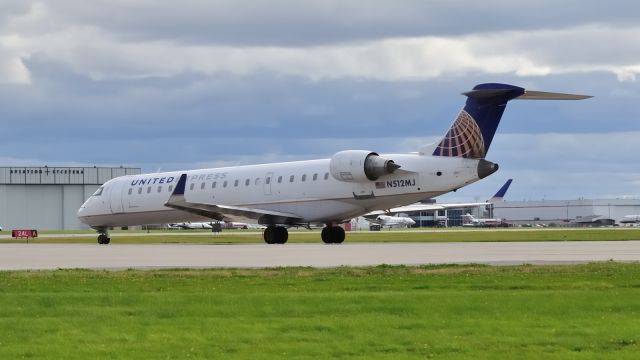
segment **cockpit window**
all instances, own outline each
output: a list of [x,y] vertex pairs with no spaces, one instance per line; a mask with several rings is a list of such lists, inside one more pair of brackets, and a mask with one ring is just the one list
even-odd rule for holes
[[101,196],[101,195],[103,191],[103,187],[100,187],[100,188],[96,190],[94,194],[91,196]]

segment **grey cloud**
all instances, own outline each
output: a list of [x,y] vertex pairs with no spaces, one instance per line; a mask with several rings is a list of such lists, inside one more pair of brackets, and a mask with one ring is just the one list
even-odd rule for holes
[[60,26],[83,25],[96,27],[130,41],[168,40],[191,43],[239,46],[308,46],[396,37],[412,37],[430,35],[456,35],[507,30],[524,30],[546,28],[562,28],[591,23],[604,23],[620,25],[636,24],[640,6],[632,1],[611,2],[555,1],[518,2],[493,0],[479,2],[457,1],[423,1],[419,0],[383,1],[356,0],[352,1],[327,0],[315,1],[281,0],[262,1],[246,0],[230,1],[224,0],[212,1],[198,0],[175,2],[135,1],[96,1],[63,0],[45,3],[51,14],[61,22]]

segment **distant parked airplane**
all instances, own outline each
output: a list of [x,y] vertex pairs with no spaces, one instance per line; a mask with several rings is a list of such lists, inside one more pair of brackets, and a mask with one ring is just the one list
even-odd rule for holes
[[619,222],[622,224],[640,224],[640,215],[625,215]]
[[378,224],[383,227],[398,227],[403,228],[410,227],[415,224],[415,221],[409,217],[399,216],[379,215],[374,219],[370,219],[364,218],[368,221],[375,224]]
[[478,219],[467,213],[468,214],[462,215],[463,221],[462,227],[493,227],[506,226],[507,224],[501,219],[492,219],[494,218],[486,219]]
[[580,100],[590,96],[533,91],[507,84],[488,83],[478,85],[464,94],[467,98],[465,106],[443,138],[438,143],[422,146],[415,152],[403,154],[380,154],[367,150],[353,150],[341,151],[326,159],[125,176],[110,180],[98,189],[78,210],[79,220],[100,232],[97,240],[101,244],[109,243],[108,229],[112,227],[208,220],[254,222],[267,226],[263,237],[266,243],[285,243],[288,238],[287,226],[325,224],[320,237],[326,243],[342,243],[345,238],[345,231],[339,224],[372,211],[392,208],[413,203],[422,199],[432,198],[468,185],[488,176],[498,170],[498,165],[485,159],[498,125],[508,101],[515,99]]

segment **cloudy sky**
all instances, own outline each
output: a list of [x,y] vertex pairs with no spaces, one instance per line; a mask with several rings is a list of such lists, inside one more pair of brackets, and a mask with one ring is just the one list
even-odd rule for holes
[[463,201],[488,198],[508,177],[515,179],[507,198],[515,200],[640,197],[640,5],[634,1],[469,1],[271,0],[185,0],[178,2],[139,0],[63,0],[51,1],[3,0],[0,4],[0,166],[119,165],[142,167],[144,172],[328,157],[342,149],[366,149],[379,152],[413,152],[422,144],[435,141],[445,133],[466,99],[459,94],[482,82],[509,82],[529,89],[590,94],[595,98],[578,102],[513,101],[508,107],[487,158],[501,165],[499,173],[440,200]]

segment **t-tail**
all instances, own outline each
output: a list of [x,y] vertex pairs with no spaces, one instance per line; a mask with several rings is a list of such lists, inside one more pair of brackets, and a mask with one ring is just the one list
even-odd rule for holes
[[487,153],[505,108],[508,101],[515,99],[542,100],[579,100],[588,98],[592,96],[548,92],[532,91],[512,85],[495,83],[478,84],[470,91],[463,93],[467,98],[466,104],[442,140],[434,148],[433,145],[422,148],[420,152],[424,154],[430,154],[434,156],[459,157],[478,159],[484,159]]

